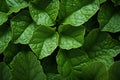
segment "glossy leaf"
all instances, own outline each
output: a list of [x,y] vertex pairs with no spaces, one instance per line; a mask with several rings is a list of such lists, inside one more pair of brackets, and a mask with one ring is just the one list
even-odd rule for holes
[[52,54],[52,53],[56,48],[58,44],[58,35],[55,31],[55,29],[49,27],[41,26],[37,28],[33,33],[32,39],[31,39],[30,43],[30,47],[33,51],[38,57],[40,59],[41,59],[48,56]]
[[98,15],[98,20],[102,31],[106,31],[111,32],[113,33],[118,32],[120,31],[120,22],[119,24],[120,20],[120,11],[116,9],[115,8],[113,4],[109,3],[105,3],[101,8]]
[[46,26],[53,26],[55,23],[56,18],[57,18],[59,7],[59,0],[35,0],[37,1],[33,1],[29,6],[30,13],[32,18],[37,24],[37,25],[41,25],[39,24]]
[[6,0],[7,3],[10,9],[8,13],[9,14],[13,13],[13,12],[17,13],[18,12],[22,9],[26,8],[28,6],[28,2],[25,0]]
[[29,12],[27,11],[23,11],[21,12],[17,15],[14,17],[13,18],[11,21],[11,25],[13,38],[13,41],[15,41],[21,36],[24,31],[29,25],[31,23],[31,19],[29,15]]
[[99,7],[99,0],[83,0],[85,1],[81,0],[61,0],[61,2],[60,7],[61,5],[60,10],[61,11],[60,14],[61,19],[64,19],[63,24],[69,24],[73,26],[79,26],[86,22],[98,11]]
[[68,25],[64,26],[62,25],[60,26],[59,27],[59,31],[60,35],[59,42],[59,46],[63,49],[68,49],[77,48],[82,46],[84,42],[85,28],[83,26],[79,27],[75,27]]

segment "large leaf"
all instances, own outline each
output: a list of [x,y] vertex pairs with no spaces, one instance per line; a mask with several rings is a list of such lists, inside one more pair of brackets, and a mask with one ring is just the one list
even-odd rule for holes
[[6,13],[2,12],[0,12],[0,25],[1,25],[7,21],[8,19],[8,17]]
[[113,4],[109,3],[105,3],[101,8],[98,14],[98,20],[102,31],[106,31],[116,33],[114,32],[119,32],[120,30],[120,13],[119,9],[117,10],[114,6]]
[[63,49],[68,49],[77,48],[82,46],[84,42],[85,28],[81,26],[82,27],[74,27],[69,25],[63,26],[62,24],[59,28],[60,37],[59,40],[59,46]]
[[39,58],[40,59],[41,59],[48,56],[52,54],[52,53],[56,48],[58,44],[58,35],[55,31],[55,29],[49,27],[41,26],[37,28],[33,33],[32,39],[31,39],[30,43],[30,47],[33,51]]
[[58,68],[58,72],[64,77],[68,80],[80,80],[81,76],[80,75],[82,74],[81,69],[84,65],[85,66],[88,61],[90,61],[90,60],[85,52],[84,52],[79,49],[74,49],[70,50],[60,50],[58,54],[56,59],[57,59]]
[[34,54],[35,53],[29,52],[21,52],[17,54],[14,58],[10,65],[11,67],[12,80],[46,80],[46,76],[43,72],[42,67],[40,64],[40,62],[39,62]]
[[73,26],[79,26],[86,22],[96,13],[99,8],[99,0],[61,0],[60,9],[60,19],[62,20],[63,24],[69,24]]
[[91,62],[91,60],[90,60],[85,52],[79,49],[74,49],[70,50],[60,50],[57,56],[58,70],[61,75],[67,79],[65,80],[107,80],[107,73],[105,65],[99,62]]
[[55,23],[56,18],[57,18],[59,7],[59,0],[38,0],[34,1],[30,4],[29,9],[32,17],[35,22],[39,25],[42,24],[40,25],[49,26],[53,26]]
[[89,33],[85,39],[84,48],[85,50],[88,54],[91,59],[94,59],[102,62],[106,64],[108,68],[109,66],[110,68],[110,65],[114,62],[112,61],[113,59],[111,58],[115,57],[119,52],[120,54],[120,45],[119,47],[120,43],[119,42],[113,39],[112,38],[109,34],[104,32],[100,32],[100,31],[99,29],[95,29],[93,30]]
[[28,2],[25,0],[6,0],[7,3],[10,9],[8,13],[9,14],[13,13],[13,12],[17,13],[18,12],[22,9],[27,7],[28,6]]
[[109,80],[119,80],[120,78],[120,61],[118,61],[114,63],[111,67],[109,71]]
[[10,80],[10,70],[8,66],[3,62],[0,62],[0,80]]
[[[0,54],[5,50],[9,43],[12,37],[10,29],[5,25],[1,26],[0,27]],[[7,28],[8,28],[8,29],[7,30]]]
[[21,12],[17,15],[14,17],[13,18],[11,21],[11,25],[13,38],[13,41],[16,41],[21,35],[31,22],[31,19],[28,11],[23,11]]

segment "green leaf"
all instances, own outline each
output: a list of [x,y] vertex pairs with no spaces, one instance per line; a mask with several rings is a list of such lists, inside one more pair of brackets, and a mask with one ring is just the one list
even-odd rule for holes
[[7,26],[5,25],[1,26],[0,27],[0,54],[5,50],[11,40],[12,37],[11,32],[9,28],[7,30]]
[[9,14],[13,13],[14,11],[16,13],[20,11],[20,10],[25,8],[28,7],[28,2],[25,0],[6,0],[7,3],[10,9],[8,13]]
[[100,3],[103,3],[107,1],[108,0],[100,0]]
[[0,0],[0,11],[4,12],[8,12],[9,9],[7,4],[5,0]]
[[8,66],[3,62],[0,62],[0,80],[10,80],[10,70]]
[[59,41],[59,46],[63,49],[68,49],[77,48],[82,46],[84,42],[85,28],[81,26],[82,27],[75,27],[68,25],[64,25],[66,26],[61,25],[59,28],[59,32],[60,36]]
[[111,0],[115,5],[116,6],[120,5],[120,0]]
[[14,43],[9,43],[9,44],[6,49],[5,49],[3,53],[4,55],[4,62],[6,62],[8,64],[12,61],[13,57],[19,52],[19,48],[18,45],[12,44]]
[[46,80],[67,80],[63,78],[60,74],[48,73],[47,75],[48,79]]
[[113,32],[111,33],[119,32],[120,30],[120,11],[115,8],[113,4],[109,3],[105,3],[101,8],[98,14],[98,19],[100,26],[101,30],[104,31]]
[[82,67],[82,76],[81,74],[82,78],[81,80],[109,80],[108,77],[108,72],[104,64],[99,62],[90,62],[92,63],[88,63],[87,65]]
[[120,74],[120,61],[118,61],[114,63],[111,67],[109,71],[109,80],[119,80]]
[[36,23],[33,23],[29,25],[24,31],[21,35],[15,42],[15,43],[28,44],[30,41],[32,37],[33,33],[35,29],[35,27],[36,27],[38,26],[34,24]]
[[11,21],[11,25],[13,38],[14,43],[21,35],[24,31],[29,25],[31,23],[31,19],[28,11],[23,11],[21,12],[17,15],[14,17],[13,18]]
[[7,21],[8,19],[8,17],[6,13],[2,12],[0,12],[0,25],[1,25]]
[[46,76],[43,72],[42,67],[40,64],[40,62],[39,62],[34,54],[35,53],[29,52],[21,52],[17,54],[17,57],[16,55],[10,65],[11,67],[12,80],[46,80]]
[[58,54],[56,59],[57,59],[58,68],[58,72],[64,77],[67,79],[65,80],[80,80],[82,73],[81,71],[82,67],[86,65],[88,61],[89,63],[90,61],[90,60],[85,52],[79,49],[72,49],[70,50],[60,50]]
[[73,26],[79,26],[86,22],[98,11],[99,7],[99,0],[61,0],[61,2],[60,7],[61,5],[60,10],[60,17],[63,21],[64,18],[63,24],[69,24]]
[[53,26],[55,23],[56,18],[57,18],[59,7],[59,0],[37,0],[33,2],[29,5],[29,8],[31,16],[33,19],[37,24],[37,25],[41,25],[39,24],[46,26]]
[[33,33],[32,39],[31,39],[30,43],[30,47],[33,51],[38,57],[40,59],[41,59],[48,56],[52,54],[52,53],[56,48],[58,44],[58,33],[55,32],[55,29],[49,27],[41,26],[37,28]]
[[100,61],[104,63],[104,65],[105,63],[108,69],[113,62],[113,57],[115,57],[119,52],[120,54],[120,45],[119,47],[120,43],[119,42],[113,39],[112,38],[109,34],[104,32],[100,32],[100,31],[99,29],[95,29],[93,30],[89,33],[85,39],[84,48],[84,49],[87,53],[91,59]]

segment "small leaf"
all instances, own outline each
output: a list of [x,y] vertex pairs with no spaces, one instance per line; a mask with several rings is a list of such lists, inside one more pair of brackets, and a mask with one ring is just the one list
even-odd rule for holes
[[82,46],[84,42],[85,28],[83,27],[75,27],[68,25],[64,26],[62,24],[59,28],[60,37],[59,40],[59,46],[63,49],[68,49],[77,48]]
[[33,51],[39,58],[40,59],[41,59],[48,56],[52,54],[52,53],[56,48],[58,44],[58,33],[55,32],[55,29],[50,28],[50,27],[41,26],[37,28],[33,33],[33,35],[29,45],[30,45],[30,47]]
[[59,7],[59,0],[36,0],[36,3],[34,0],[29,6],[29,8],[31,16],[33,19],[37,24],[37,25],[41,25],[39,24],[46,26],[53,26],[55,23],[56,18],[57,18]]
[[3,62],[0,62],[0,80],[10,80],[10,70],[8,66]]
[[14,58],[10,65],[11,67],[12,80],[46,80],[46,76],[43,72],[42,67],[40,64],[40,62],[39,62],[34,54],[35,53],[29,52],[21,52],[17,54]]

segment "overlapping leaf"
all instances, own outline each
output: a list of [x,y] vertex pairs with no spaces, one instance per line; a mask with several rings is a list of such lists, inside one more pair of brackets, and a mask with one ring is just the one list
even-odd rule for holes
[[[29,12],[25,10],[25,11],[20,12],[19,14],[14,17],[13,18],[11,21],[11,25],[12,31],[13,39],[14,43],[22,34],[25,30],[30,24],[31,23],[31,19],[29,15]],[[26,37],[28,35],[27,33]],[[27,31],[26,30],[26,32],[27,32]],[[24,40],[24,39],[23,38],[23,40]],[[20,42],[20,41],[19,40],[19,42]]]
[[42,24],[40,25],[49,26],[53,26],[55,23],[56,18],[57,18],[59,7],[59,0],[38,0],[31,2],[31,4],[29,5],[29,9],[32,17],[35,22],[39,25]]
[[120,13],[119,8],[117,11],[117,7],[116,9],[112,3],[105,3],[101,8],[98,15],[98,20],[100,24],[101,30],[104,31],[113,32],[111,33],[119,32],[120,30]]
[[59,26],[59,32],[60,36],[59,41],[59,46],[63,49],[68,49],[77,48],[82,46],[84,42],[85,28],[83,26],[79,27],[75,27],[68,25],[63,25]]
[[41,59],[48,56],[52,54],[52,53],[56,48],[58,45],[58,33],[56,33],[54,28],[53,28],[42,26],[38,27],[33,33],[33,34],[32,38],[30,42],[30,47],[33,51],[38,57],[40,59]]
[[6,0],[7,3],[10,9],[8,13],[9,14],[13,13],[13,12],[17,13],[18,12],[22,9],[26,8],[28,5],[28,4],[27,0]]
[[119,47],[120,43],[119,42],[113,39],[112,38],[109,34],[104,32],[100,32],[100,31],[99,29],[95,29],[93,30],[89,33],[85,39],[84,48],[84,49],[88,54],[91,59],[94,59],[102,62],[106,64],[107,67],[110,67],[113,62],[113,59],[112,58],[116,56],[116,55],[120,53],[120,45]]
[[[2,25],[4,26],[0,26],[0,54],[5,50],[11,40],[12,37],[10,29],[6,26],[8,25]],[[7,30],[7,28],[8,28],[8,29]]]
[[99,8],[99,0],[61,0],[60,9],[60,20],[62,20],[63,24],[69,24],[73,26],[79,26],[86,22],[87,21],[96,13]]

